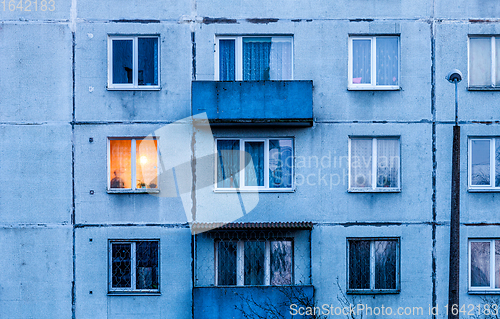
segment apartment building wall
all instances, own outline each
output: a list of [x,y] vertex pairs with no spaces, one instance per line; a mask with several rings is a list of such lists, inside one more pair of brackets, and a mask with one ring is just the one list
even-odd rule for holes
[[[500,136],[497,91],[467,91],[468,35],[500,35],[500,7],[492,1],[355,1],[343,2],[276,1],[257,4],[250,1],[179,1],[144,3],[122,1],[57,3],[54,11],[30,13],[4,10],[0,27],[0,179],[0,253],[0,269],[0,315],[13,318],[134,318],[192,318],[192,238],[188,223],[195,216],[217,216],[226,221],[257,222],[280,221],[312,221],[311,242],[311,279],[318,304],[338,304],[337,298],[347,287],[347,237],[400,238],[400,294],[354,296],[354,301],[374,307],[382,304],[393,307],[422,307],[447,305],[452,133],[454,117],[454,87],[443,78],[452,69],[459,68],[465,76],[459,87],[459,118],[462,129],[461,146],[461,304],[477,304],[485,296],[468,294],[468,238],[500,238],[498,215],[498,194],[467,192],[468,136]],[[215,137],[294,137],[295,192],[259,193],[257,206],[244,216],[223,209],[232,195],[196,188],[182,197],[168,188],[169,197],[144,194],[111,194],[107,192],[107,137],[136,137],[148,135],[191,114],[191,80],[214,80],[214,36],[225,35],[293,35],[294,80],[313,80],[314,126],[306,128],[286,126],[211,127]],[[348,193],[348,141],[350,136],[399,136],[401,152],[401,191],[392,193]],[[112,239],[160,239],[160,296],[108,296],[108,241]],[[115,91],[107,89],[108,35],[160,35],[160,91]],[[400,91],[348,91],[348,35],[388,35],[400,35]],[[213,162],[198,162],[198,171],[214,172]],[[191,153],[206,147],[196,141],[188,146]]]

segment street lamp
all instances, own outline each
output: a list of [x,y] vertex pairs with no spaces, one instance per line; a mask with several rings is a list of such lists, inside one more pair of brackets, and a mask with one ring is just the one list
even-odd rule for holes
[[445,77],[449,82],[455,84],[455,124],[453,128],[452,173],[451,200],[450,242],[449,285],[448,319],[459,319],[459,285],[460,259],[460,127],[458,124],[458,84],[462,79],[462,74],[459,70],[454,69]]

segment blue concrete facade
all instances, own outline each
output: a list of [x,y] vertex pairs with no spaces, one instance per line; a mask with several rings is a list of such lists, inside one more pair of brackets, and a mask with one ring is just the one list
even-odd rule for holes
[[[348,285],[348,239],[398,238],[399,242],[399,293],[386,294],[345,294],[347,303],[375,307],[422,307],[424,313],[410,318],[447,318],[452,147],[454,118],[454,87],[444,79],[451,69],[460,69],[465,77],[458,85],[461,163],[460,305],[482,305],[500,300],[496,291],[472,292],[469,286],[470,270],[469,239],[500,239],[499,191],[472,192],[468,188],[470,150],[468,140],[472,137],[500,137],[500,91],[469,90],[469,36],[500,36],[500,5],[495,1],[477,0],[301,1],[229,1],[219,0],[165,1],[54,1],[55,9],[28,11],[12,8],[8,0],[0,9],[0,238],[0,318],[162,318],[190,319],[244,317],[234,309],[242,300],[233,297],[235,291],[258,301],[273,300],[281,304],[280,286],[215,287],[215,242],[191,231],[192,222],[237,222],[241,223],[312,222],[314,228],[294,233],[294,276],[293,286],[314,297],[314,305],[339,307]],[[216,176],[215,139],[293,139],[293,190],[215,191]],[[216,82],[214,47],[217,36],[255,36],[291,36],[293,40],[293,80],[261,82]],[[108,192],[108,138],[141,138],[161,131],[170,127],[167,135],[158,134],[166,181],[157,194],[137,193],[124,194]],[[398,137],[400,149],[400,189],[393,192],[349,192],[349,139],[353,137]],[[349,36],[399,36],[399,90],[348,90]],[[108,88],[109,36],[159,36],[159,90],[112,90]],[[153,240],[159,241],[159,293],[110,294],[110,244],[114,240],[130,241]],[[189,116],[206,112],[211,123],[233,125],[191,126]],[[428,314],[436,306],[440,312]],[[285,308],[282,316],[291,317]]]

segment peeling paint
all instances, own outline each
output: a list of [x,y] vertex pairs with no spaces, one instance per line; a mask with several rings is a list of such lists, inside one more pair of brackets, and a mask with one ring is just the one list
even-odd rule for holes
[[144,19],[121,19],[117,20],[111,20],[111,22],[118,23],[138,23],[145,24],[156,23],[160,23],[160,20]]
[[202,23],[207,24],[236,24],[238,20],[234,19],[224,18],[225,17],[220,18],[216,18],[204,17],[202,21]]
[[274,23],[278,21],[280,19],[274,18],[249,18],[251,19],[246,19],[246,21],[251,23],[258,24],[263,24]]

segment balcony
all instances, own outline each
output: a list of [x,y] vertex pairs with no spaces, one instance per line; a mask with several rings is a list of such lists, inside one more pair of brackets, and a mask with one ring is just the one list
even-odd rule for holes
[[313,126],[312,81],[247,81],[224,82],[214,81],[193,81],[192,86],[192,115],[206,112],[209,122],[213,125],[227,125],[236,124],[263,125],[267,124],[274,125]]
[[194,319],[244,318],[243,313],[265,317],[271,309],[275,309],[286,318],[293,318],[290,313],[290,304],[293,303],[300,307],[313,306],[314,294],[314,286],[242,286],[240,287],[193,287]]

